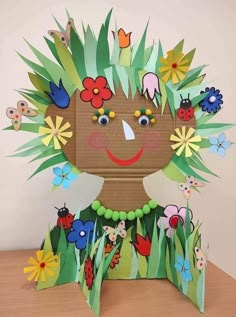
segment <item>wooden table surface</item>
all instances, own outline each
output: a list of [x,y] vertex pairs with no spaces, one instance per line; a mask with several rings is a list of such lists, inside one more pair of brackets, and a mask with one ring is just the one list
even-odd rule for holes
[[[28,282],[23,272],[23,267],[27,265],[27,261],[34,251],[30,250],[22,251],[4,251],[0,252],[0,317],[12,317],[65,316],[94,317],[87,304],[78,284],[72,283],[36,292],[34,282]],[[101,304],[101,317],[163,317],[167,316],[180,317],[199,317],[201,315],[195,306],[174,287],[171,283],[166,280],[138,280],[134,281],[105,281],[102,287]],[[236,317],[236,280],[231,277],[219,269],[214,264],[209,263],[207,267],[206,278],[206,312],[204,316],[209,317]]]

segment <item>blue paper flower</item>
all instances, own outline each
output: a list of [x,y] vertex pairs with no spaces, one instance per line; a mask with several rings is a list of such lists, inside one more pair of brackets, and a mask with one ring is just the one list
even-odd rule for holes
[[54,104],[58,107],[63,109],[68,107],[70,103],[70,98],[67,92],[64,87],[61,79],[60,78],[59,85],[60,86],[58,86],[52,82],[50,82],[50,85],[51,93],[47,93],[50,98]]
[[93,237],[94,226],[94,222],[92,221],[87,221],[83,222],[82,220],[78,219],[72,223],[72,231],[68,233],[67,238],[68,242],[73,243],[75,243],[76,248],[80,250],[86,249],[84,248],[86,247],[88,240],[90,243]]
[[210,113],[214,113],[218,112],[221,108],[221,104],[223,104],[223,102],[222,98],[223,98],[222,94],[220,94],[220,90],[216,89],[213,87],[209,88],[208,86],[205,90],[206,91],[201,91],[201,94],[207,92],[209,92],[205,98],[200,102],[200,106],[202,107],[202,111]]
[[230,148],[232,144],[227,140],[226,139],[225,133],[221,133],[218,137],[212,137],[214,136],[209,137],[209,141],[211,145],[209,148],[209,151],[212,153],[216,153],[222,157],[224,157],[226,153],[226,150]]
[[78,176],[79,175],[71,171],[72,169],[70,164],[68,163],[66,163],[63,168],[55,167],[53,168],[53,172],[56,176],[53,180],[53,185],[57,186],[61,185],[64,187],[62,188],[68,189],[70,186],[70,182],[76,179],[77,179]]
[[184,258],[178,255],[177,256],[177,263],[175,263],[175,267],[178,272],[180,272],[182,281],[185,282],[192,281],[192,276],[190,270],[190,262],[188,260],[184,260]]

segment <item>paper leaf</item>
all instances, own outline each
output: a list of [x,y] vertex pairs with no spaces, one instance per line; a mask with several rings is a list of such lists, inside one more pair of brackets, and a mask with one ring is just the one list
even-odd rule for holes
[[40,172],[54,165],[59,164],[63,162],[66,162],[67,160],[66,155],[65,157],[64,153],[60,153],[56,155],[43,162],[37,169],[29,178],[28,180]]
[[62,66],[61,62],[56,49],[54,42],[50,41],[48,38],[44,37],[45,40],[52,54],[58,63]]
[[65,231],[63,227],[63,225],[60,229],[60,237],[58,243],[57,250],[57,254],[60,255],[60,260],[61,270],[62,270],[64,265],[67,254],[68,244],[66,238]]
[[142,37],[140,43],[138,47],[135,55],[132,62],[132,66],[135,67],[142,69],[144,66],[144,55],[145,47],[146,35],[148,26],[148,22],[147,24]]
[[177,90],[181,90],[182,89],[188,84],[194,80],[198,77],[202,70],[206,65],[202,65],[187,72],[185,79],[182,81],[181,81],[180,85],[179,85]]
[[160,257],[159,250],[159,244],[157,232],[157,227],[156,218],[154,221],[152,238],[151,245],[151,250],[150,255],[148,261],[147,278],[156,278],[158,270]]
[[[36,123],[22,123],[20,129],[21,131],[25,131],[34,133],[38,133],[38,132],[40,125]],[[11,124],[11,126],[5,128],[2,130],[14,130],[14,128]]]
[[154,45],[150,48],[152,49],[151,54],[144,68],[148,72],[156,73],[156,63],[158,56],[158,49],[156,45]]
[[159,256],[160,256],[159,260],[159,264],[157,278],[166,278],[166,245],[167,243],[166,236],[163,224],[161,223],[160,231],[159,236]]
[[82,43],[78,35],[72,27],[70,35],[70,40],[72,57],[74,64],[81,79],[83,80],[86,76],[85,60],[84,55],[84,48]]
[[31,82],[37,90],[38,90],[43,94],[46,96],[45,91],[50,91],[49,87],[49,82],[47,82],[48,84],[45,84],[39,75],[32,73],[29,72],[28,74]]
[[45,96],[44,96],[37,91],[26,89],[23,90],[25,91],[21,90],[15,90],[19,93],[23,93],[26,97],[27,96],[33,100],[35,100],[38,104],[42,104],[46,106],[47,106],[52,103],[51,102],[49,98],[46,99]]
[[163,174],[172,180],[177,182],[179,183],[183,182],[182,183],[186,181],[186,177],[185,176],[177,167],[172,161],[170,161],[167,166],[162,169]]
[[[95,260],[95,264],[96,268],[98,268],[102,260],[102,258],[104,255],[104,247],[106,234],[104,233],[101,239],[96,252]],[[95,233],[95,230],[94,231]]]
[[88,77],[96,78],[97,76],[96,56],[97,44],[97,42],[90,28],[90,26],[88,26],[88,27],[85,34],[84,53],[85,62],[86,72]]
[[183,51],[184,41],[184,39],[182,40],[175,46],[173,50],[174,54],[175,59],[179,54],[180,53]]
[[117,65],[115,66],[120,82],[120,83],[122,87],[122,89],[126,97],[128,98],[129,90],[129,82],[127,73],[124,68],[124,67]]
[[203,93],[195,97],[191,100],[192,102],[192,106],[194,107],[200,103],[209,93],[210,92],[207,92]]
[[129,277],[131,272],[130,264],[132,261],[132,252],[131,248],[132,246],[130,242],[132,239],[131,240],[131,235],[132,227],[130,227],[127,231],[127,235],[125,239],[124,238],[121,246],[120,257],[121,255],[119,266],[119,271],[121,272],[122,276]]
[[201,171],[214,176],[219,177],[218,175],[212,172],[195,156],[193,159],[193,157],[189,158],[186,158],[186,162],[191,166],[194,168],[195,168]]
[[102,259],[99,267],[94,281],[94,285],[93,287],[94,293],[92,297],[93,301],[92,299],[91,303],[89,299],[89,303],[93,312],[94,312],[95,316],[99,317],[100,309],[100,303],[101,285],[102,285],[104,268],[105,257],[102,258]]
[[41,145],[42,144],[42,140],[43,136],[39,136],[39,137],[33,139],[23,145],[18,148],[17,148],[16,152],[19,151],[24,150],[24,149],[32,147]]
[[115,65],[118,64],[119,60],[120,51],[119,42],[118,32],[117,25],[115,25],[115,31],[114,33],[115,35],[113,49],[110,63],[111,65]]
[[126,70],[126,71],[128,75],[129,80],[129,84],[131,91],[132,98],[133,100],[136,94],[137,90],[135,79],[135,69],[131,67],[127,67]]
[[169,280],[169,281],[173,283],[172,275],[171,270],[170,258],[170,254],[168,244],[166,246],[166,269],[167,277]]
[[49,147],[45,147],[44,145],[44,150],[38,155],[28,162],[30,163],[43,158],[50,156],[52,156],[56,154],[61,153],[61,150],[55,150],[53,146]]
[[197,301],[198,307],[201,313],[204,313],[205,308],[204,310],[205,293],[205,269],[204,267],[200,274],[198,279],[197,286]]
[[24,157],[34,155],[41,153],[45,150],[45,146],[41,143],[41,145],[36,146],[32,148],[26,150],[22,152],[19,152],[15,154],[8,156],[11,157]]
[[192,62],[193,58],[195,54],[196,49],[194,49],[192,50],[185,55],[184,58],[184,59],[188,60],[188,64],[189,66]]
[[206,74],[202,75],[198,77],[186,85],[180,90],[182,90],[197,86],[201,85],[201,84],[203,81],[206,75],[204,75]]
[[104,70],[105,76],[107,80],[109,87],[114,95],[115,93],[115,91],[113,79],[113,66],[111,66],[109,67]]
[[[131,268],[131,272],[129,278],[132,279],[136,279],[137,277],[137,276],[139,269],[139,261],[134,247],[132,244],[132,257]],[[146,271],[144,276],[145,278],[146,276]]]
[[235,124],[219,123],[209,123],[207,124],[203,124],[197,127],[196,132],[194,132],[198,135],[202,136],[206,136],[214,134],[217,134],[235,126]]
[[[153,48],[154,43],[152,46],[145,48],[144,55],[144,64],[145,66],[148,62],[150,58]],[[134,56],[135,51],[133,50],[132,51]],[[146,66],[144,67],[145,69],[146,71]],[[137,49],[136,50],[137,52]]]
[[61,33],[65,33],[65,30],[59,22],[55,17],[56,16],[52,15],[57,25],[57,26]]
[[200,117],[196,122],[197,127],[197,129],[199,125],[200,126],[204,124],[213,118],[215,118],[213,117],[217,114],[215,113],[211,113],[213,114],[205,114]]
[[174,95],[172,91],[168,86],[169,85],[165,85],[166,89],[166,91],[167,95],[170,108],[171,112],[173,118],[175,118],[175,108]]
[[42,104],[33,99],[25,94],[24,92],[18,91],[21,96],[22,96],[37,108],[38,113],[45,114],[48,107],[48,105]]

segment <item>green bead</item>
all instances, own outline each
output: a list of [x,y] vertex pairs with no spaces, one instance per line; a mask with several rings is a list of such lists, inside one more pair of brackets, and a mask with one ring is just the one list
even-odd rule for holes
[[102,206],[98,208],[100,209],[97,210],[97,214],[100,216],[103,216],[105,213],[106,209]]
[[120,220],[125,221],[127,218],[127,213],[123,211],[120,211],[119,216]]
[[135,212],[136,217],[140,218],[143,217],[143,210],[141,209],[136,209]]
[[118,221],[120,216],[118,211],[114,211],[112,215],[112,220],[114,221]]
[[156,201],[154,200],[150,200],[148,204],[151,209],[155,209],[158,205]]
[[95,200],[92,204],[92,209],[96,211],[97,211],[101,205],[101,203],[97,200]]
[[113,211],[111,209],[107,209],[105,212],[104,217],[107,219],[111,219],[113,214]]
[[134,211],[129,211],[127,215],[127,219],[130,221],[134,220],[136,218],[135,213]]
[[145,204],[143,207],[143,209],[142,209],[144,214],[149,214],[150,213],[150,209],[149,205]]

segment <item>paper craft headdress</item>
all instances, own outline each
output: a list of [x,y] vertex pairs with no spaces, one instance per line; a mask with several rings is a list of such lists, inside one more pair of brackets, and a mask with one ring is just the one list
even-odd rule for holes
[[[184,40],[180,42],[172,49],[164,53],[161,44],[145,47],[147,26],[138,45],[132,45],[131,34],[115,27],[113,38],[109,30],[110,12],[96,37],[90,27],[83,28],[83,38],[76,30],[74,21],[70,16],[65,30],[56,20],[59,31],[48,31],[54,40],[45,39],[53,58],[48,58],[29,43],[40,64],[34,62],[19,54],[32,70],[29,77],[35,89],[26,89],[18,91],[25,100],[17,101],[17,108],[7,108],[7,114],[12,124],[6,130],[27,131],[37,134],[35,138],[19,148],[16,156],[36,155],[32,161],[43,160],[31,177],[53,166],[53,190],[60,186],[67,189],[76,184],[75,180],[82,171],[104,177],[104,186],[97,200],[85,209],[77,212],[69,210],[69,202],[57,207],[58,218],[55,227],[48,232],[41,249],[29,261],[30,266],[24,268],[24,273],[31,273],[27,279],[37,281],[37,290],[71,282],[79,283],[93,311],[99,315],[101,285],[104,279],[114,279],[167,278],[203,312],[204,301],[206,255],[202,250],[198,223],[193,223],[193,215],[189,205],[190,193],[204,185],[207,180],[203,173],[215,175],[203,162],[200,152],[204,148],[223,157],[231,145],[223,131],[234,125],[223,123],[209,123],[222,108],[223,97],[219,89],[204,84],[205,74],[201,74],[206,65],[190,68],[196,50],[183,54]],[[171,200],[169,205],[162,207],[155,201],[148,198],[142,183],[143,177],[160,169],[169,179],[176,182],[176,187],[186,200],[186,207],[176,206]],[[110,50],[110,40],[114,46]]]

